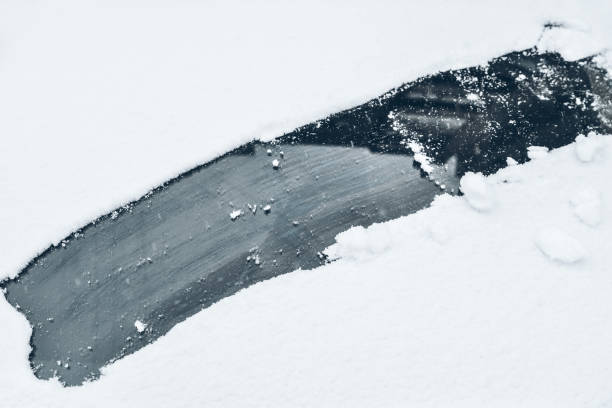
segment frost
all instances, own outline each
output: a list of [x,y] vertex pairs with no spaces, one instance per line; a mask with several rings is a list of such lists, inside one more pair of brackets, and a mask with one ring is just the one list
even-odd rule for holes
[[487,182],[485,177],[480,173],[470,173],[465,174],[461,179],[460,184],[460,188],[469,204],[471,206],[478,211],[484,211],[482,212],[490,211],[495,205],[495,195],[493,190]]
[[554,227],[550,227],[541,230],[537,235],[535,242],[537,247],[547,256],[552,260],[564,263],[574,263],[579,261],[586,257],[586,251],[582,244],[575,239],[559,229]]

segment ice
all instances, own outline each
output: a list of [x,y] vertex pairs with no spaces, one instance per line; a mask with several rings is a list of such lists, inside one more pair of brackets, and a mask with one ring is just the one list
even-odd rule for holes
[[537,235],[535,242],[538,248],[547,256],[552,260],[564,263],[574,263],[579,261],[586,257],[586,251],[580,242],[563,231],[555,227],[550,227],[540,230]]
[[145,330],[147,326],[148,325],[139,320],[134,321],[134,325],[138,333],[143,333]]
[[588,137],[581,134],[576,137],[575,149],[576,157],[582,162],[587,163],[593,161],[602,151],[603,144],[602,144],[600,139],[592,131]]
[[585,188],[574,194],[570,200],[570,204],[572,205],[574,213],[583,223],[591,227],[596,227],[601,223],[602,217],[602,211],[601,194],[592,188]]
[[474,173],[470,172],[465,174],[461,179],[460,184],[460,188],[469,204],[476,210],[485,212],[491,210],[495,205],[495,194],[491,186],[487,184],[486,178],[480,173]]

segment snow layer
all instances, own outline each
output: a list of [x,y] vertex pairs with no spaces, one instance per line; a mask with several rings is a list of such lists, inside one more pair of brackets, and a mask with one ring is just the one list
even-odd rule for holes
[[[298,271],[256,285],[218,303],[178,325],[154,344],[105,368],[100,381],[64,390],[58,383],[35,380],[27,364],[29,326],[25,319],[4,301],[0,302],[2,364],[0,372],[0,405],[8,407],[112,407],[343,406],[507,406],[601,407],[612,401],[612,310],[610,296],[612,289],[609,248],[612,237],[612,193],[609,188],[612,171],[612,136],[598,137],[602,154],[587,164],[575,157],[575,144],[553,151],[537,160],[505,169],[485,179],[498,204],[488,212],[475,210],[465,197],[440,196],[431,207],[418,213],[369,228],[357,227],[338,235],[336,244],[326,251],[338,261],[311,271]],[[587,187],[601,196],[603,222],[589,227],[575,217],[569,204],[578,189]]]
[[[270,138],[332,112],[358,104],[402,83],[435,71],[481,63],[509,51],[531,47],[538,42],[544,22],[570,22],[562,37],[571,39],[574,31],[595,38],[611,39],[607,1],[579,2],[542,1],[484,2],[316,1],[217,1],[69,0],[42,2],[31,0],[3,0],[0,4],[0,249],[0,277],[13,276],[36,254],[98,216],[146,193],[149,189],[187,169],[253,138]],[[547,40],[547,48],[563,50],[567,42]],[[593,50],[572,47],[572,56],[577,58]]]
[[[28,365],[30,327],[25,319],[0,296],[0,406],[5,407],[397,406],[609,406],[612,402],[612,321],[609,243],[612,239],[610,182],[612,141],[607,136],[590,161],[581,161],[576,143],[525,165],[509,167],[486,179],[498,204],[488,212],[475,211],[465,197],[441,196],[431,208],[399,220],[343,233],[329,253],[341,260],[313,271],[300,271],[255,285],[180,324],[154,344],[109,366],[100,381],[66,390],[56,382],[36,381]],[[608,2],[428,2],[427,6],[398,2],[341,3],[221,2],[60,1],[51,3],[7,0],[0,3],[0,233],[0,276],[14,275],[34,254],[90,220],[139,195],[177,173],[252,138],[273,136],[333,111],[365,101],[395,85],[433,71],[479,63],[502,53],[535,45],[544,21],[566,21],[611,44]],[[565,264],[551,259],[538,248],[538,233],[549,228],[561,230],[586,250],[581,261]],[[599,222],[586,224],[576,209],[593,200],[574,200],[581,188],[598,196]],[[563,41],[549,41],[550,48],[564,52]],[[573,47],[574,59],[593,50]]]

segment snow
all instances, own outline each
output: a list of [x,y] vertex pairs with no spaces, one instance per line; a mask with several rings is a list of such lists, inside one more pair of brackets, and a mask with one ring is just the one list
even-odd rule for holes
[[278,169],[280,165],[280,164],[279,160],[275,159],[272,162],[272,166],[274,169]]
[[145,330],[147,326],[147,325],[139,320],[134,321],[134,325],[138,333],[143,333]]
[[[502,171],[487,177],[476,175],[467,177],[484,183],[497,198],[495,207],[485,214],[466,204],[469,196],[439,196],[432,206],[415,214],[367,228],[356,227],[337,236],[337,243],[325,251],[338,260],[314,270],[299,271],[254,285],[218,303],[178,325],[153,344],[104,368],[101,380],[65,390],[55,381],[35,381],[27,362],[30,329],[25,319],[4,301],[0,302],[0,317],[3,327],[0,346],[4,351],[0,376],[3,406],[36,407],[179,406],[430,406],[605,406],[611,397],[612,338],[610,298],[612,287],[609,252],[612,225],[604,220],[612,211],[609,177],[612,172],[612,136],[600,137],[602,154],[586,165],[575,156],[575,144],[552,151],[545,157],[510,168],[520,175],[513,179]],[[585,226],[573,213],[569,204],[576,192],[587,186],[600,194],[604,221],[594,227]]]
[[[0,407],[327,406],[607,406],[612,399],[612,372],[609,243],[612,239],[610,180],[612,168],[610,137],[591,135],[523,165],[516,165],[488,177],[473,175],[465,179],[465,197],[440,196],[427,210],[390,222],[344,232],[327,252],[338,261],[311,271],[298,271],[250,287],[183,322],[153,344],[108,366],[99,382],[64,390],[57,381],[36,381],[28,364],[30,325],[0,296]],[[541,36],[539,48],[560,51],[566,58],[579,59],[612,42],[608,2],[438,2],[418,3],[400,2],[230,2],[59,1],[51,3],[5,0],[0,5],[0,204],[0,277],[13,276],[36,254],[88,222],[140,196],[174,175],[253,138],[268,139],[332,112],[361,103],[397,85],[436,71],[482,63],[503,53],[536,45],[545,21],[571,22]],[[610,67],[609,55],[599,61]]]
[[485,212],[491,210],[495,205],[496,200],[494,191],[488,183],[486,178],[480,173],[467,172],[460,180],[460,189],[464,194],[467,201],[474,209]]
[[606,49],[606,42],[590,33],[588,28],[577,27],[570,24],[568,27],[561,27],[544,32],[538,44],[538,48],[544,51],[558,51],[567,61],[574,61],[592,55],[598,54]]
[[243,214],[242,210],[233,210],[229,215],[232,221],[234,221],[238,218]]
[[[588,7],[579,2],[521,1],[501,4],[452,2],[342,1],[337,2],[305,1],[286,3],[274,1],[173,2],[61,0],[50,3],[27,0],[3,0],[0,5],[0,113],[0,204],[1,277],[14,276],[34,256],[90,221],[142,195],[173,176],[253,138],[269,139],[327,114],[364,102],[399,84],[436,71],[482,63],[505,52],[534,46],[542,33],[542,25],[549,21],[569,21],[567,38],[576,30],[604,40],[611,38],[606,1],[588,3]],[[560,41],[550,46],[563,49]]]
[[547,227],[538,232],[535,243],[542,252],[552,260],[567,263],[572,263],[582,260],[586,255],[586,250],[578,241],[563,231],[556,227]]
[[601,153],[601,142],[600,137],[592,132],[591,131],[587,137],[583,135],[578,135],[576,139],[575,150],[576,155],[580,161],[587,163],[595,159],[596,156]]
[[547,147],[543,146],[529,146],[527,156],[532,160],[539,159],[545,157],[548,153],[549,149]]
[[583,223],[591,227],[596,227],[602,222],[602,211],[601,194],[593,189],[591,188],[582,188],[573,195],[570,200],[570,204],[572,205],[574,213]]

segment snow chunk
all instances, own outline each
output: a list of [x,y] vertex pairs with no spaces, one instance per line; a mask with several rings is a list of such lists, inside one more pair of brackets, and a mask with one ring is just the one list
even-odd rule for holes
[[518,162],[514,159],[512,157],[508,157],[507,156],[506,161],[507,166],[514,166],[518,164]]
[[593,161],[596,156],[602,151],[603,145],[600,138],[595,135],[594,132],[590,132],[588,136],[581,134],[576,137],[575,150],[576,156],[580,161],[585,162],[589,162]]
[[147,326],[148,325],[139,320],[134,321],[134,325],[138,333],[140,333],[144,332]]
[[386,224],[378,224],[367,229],[362,226],[357,226],[339,234],[336,237],[336,243],[323,252],[330,259],[346,258],[347,259],[360,260],[381,254],[387,250],[391,244],[388,230]]
[[573,263],[582,260],[586,255],[586,251],[580,242],[557,228],[550,227],[542,230],[537,234],[535,242],[536,246],[547,256],[552,260],[564,263]]
[[591,227],[595,227],[601,223],[602,215],[601,201],[600,194],[596,191],[592,189],[584,189],[574,195],[570,201],[575,215],[585,224]]
[[476,173],[468,172],[460,179],[460,188],[469,204],[475,209],[479,211],[490,211],[495,205],[495,196],[494,192],[489,184],[487,184],[486,179],[481,173]]
[[527,154],[529,158],[533,160],[542,158],[547,156],[548,154],[549,149],[547,147],[543,146],[529,146],[528,148],[528,152]]
[[272,166],[274,169],[278,169],[280,165],[280,164],[279,160],[275,159],[272,162]]
[[242,210],[235,210],[231,212],[229,216],[230,216],[231,220],[234,221],[238,218],[243,214]]
[[264,213],[266,213],[266,214],[270,213],[271,210],[271,206],[269,205],[265,205],[263,208]]

